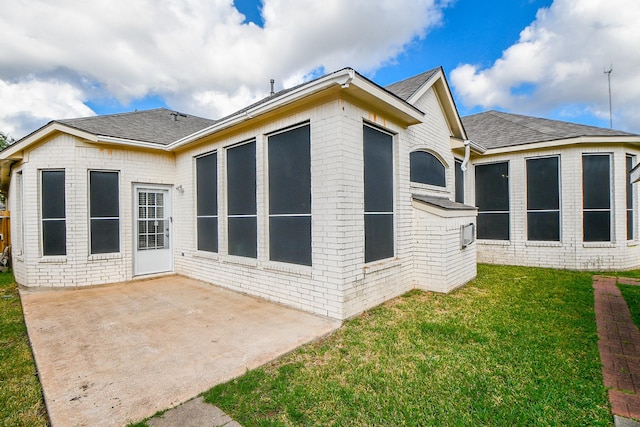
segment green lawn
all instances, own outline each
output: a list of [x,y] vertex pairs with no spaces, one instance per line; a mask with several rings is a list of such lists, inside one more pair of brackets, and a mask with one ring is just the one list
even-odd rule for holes
[[618,285],[625,300],[630,310],[634,322],[640,329],[640,286],[634,285],[626,285],[620,284]]
[[607,395],[603,386],[598,351],[591,274],[532,268],[479,265],[477,279],[463,288],[447,295],[415,291],[369,311],[345,323],[344,327],[331,336],[302,348],[262,368],[247,372],[244,376],[214,388],[205,394],[206,400],[218,406],[245,426],[300,425],[336,426],[407,425],[612,425]]
[[46,426],[48,422],[42,396],[41,386],[38,380],[24,322],[22,310],[16,285],[10,273],[0,273],[0,426]]

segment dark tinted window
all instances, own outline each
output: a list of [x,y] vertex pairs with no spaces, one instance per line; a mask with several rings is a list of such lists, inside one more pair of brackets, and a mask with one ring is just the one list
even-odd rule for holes
[[501,162],[492,164],[478,165],[475,168],[475,178],[476,184],[475,188],[476,202],[478,209],[478,220],[477,237],[481,239],[509,240],[510,236],[509,231],[510,226],[509,215],[509,193],[508,162]]
[[464,203],[464,172],[461,167],[462,166],[462,162],[458,160],[455,160],[455,201],[460,203]]
[[44,256],[66,255],[66,231],[65,208],[65,172],[62,170],[51,170],[49,171],[42,171],[41,176],[42,235],[43,251]]
[[228,210],[230,215],[256,215],[256,159],[255,142],[251,142],[227,150]]
[[391,135],[368,126],[364,126],[364,191],[365,219],[365,262],[394,257],[394,224],[393,201],[393,139]]
[[606,154],[604,155],[587,155],[583,156],[583,197],[584,195],[583,205],[585,209],[610,209],[610,156]]
[[364,194],[365,212],[393,212],[393,151],[392,136],[386,133],[368,126],[364,126]]
[[311,214],[311,191],[310,136],[310,126],[306,125],[295,129],[270,136],[268,144],[269,170],[269,208],[270,214]]
[[196,159],[197,208],[197,216],[218,215],[217,194],[217,153],[212,153]]
[[437,157],[430,153],[422,151],[417,151],[410,153],[410,180],[414,182],[427,184],[444,187],[446,186],[445,170],[444,166]]
[[118,172],[110,171],[90,171],[89,176],[90,210],[90,250],[92,254],[120,252],[119,231],[119,176]]
[[43,255],[47,256],[66,255],[66,222],[63,220],[57,220],[55,221],[43,221]]
[[52,171],[42,171],[42,219],[60,219],[65,218],[65,172],[61,170],[56,170]]
[[527,232],[528,240],[537,241],[560,241],[560,198],[559,175],[559,157],[547,157],[547,158],[527,159],[526,163],[527,171]]
[[119,217],[119,173],[111,171],[90,171],[90,217]]
[[627,240],[632,240],[634,237],[634,209],[633,186],[630,179],[631,170],[633,169],[634,158],[630,155],[626,155],[626,210],[627,216],[626,220],[627,224]]
[[257,220],[255,216],[250,217],[229,217],[228,220],[228,251],[230,255],[234,255],[253,258],[257,258],[257,242],[256,238],[257,234]]
[[493,164],[479,165],[475,166],[476,178],[476,206],[483,211],[509,211],[509,192],[508,169],[508,162],[502,162]]
[[270,247],[270,260],[291,263],[312,266],[311,238],[311,216],[275,216],[270,218],[269,223]]
[[588,242],[591,241],[611,241],[610,178],[610,154],[590,154],[588,155],[583,155],[583,240]]
[[227,149],[227,169],[228,229],[228,254],[254,258],[257,258],[257,232],[256,199],[256,146],[255,141]]
[[197,217],[197,249],[203,251],[218,252],[218,215],[217,192],[217,153],[212,153],[201,157],[196,158],[196,177]]
[[311,223],[311,168],[310,145],[310,125],[305,125],[283,132],[269,136],[268,142],[269,176],[269,243],[270,259],[274,261],[286,262],[304,265],[312,265]]

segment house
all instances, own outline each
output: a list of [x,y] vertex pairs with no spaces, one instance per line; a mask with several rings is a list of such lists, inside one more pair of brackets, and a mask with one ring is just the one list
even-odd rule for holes
[[479,262],[585,270],[622,270],[640,267],[640,253],[638,223],[638,189],[631,185],[630,173],[640,158],[640,136],[619,131],[494,111],[489,111],[461,118],[468,137],[472,141],[471,166],[466,182],[475,189],[464,202],[478,207],[477,230],[477,253]]
[[472,193],[462,180],[471,150],[441,67],[383,88],[348,67],[268,97],[221,120],[211,120],[162,109],[94,117],[53,121],[0,152],[0,191],[7,193],[12,217],[12,262],[17,283],[27,288],[79,287],[119,282],[165,274],[180,274],[325,316],[342,320],[413,288],[446,292],[471,280],[476,275],[476,245],[473,241],[476,209],[455,199],[473,201]]

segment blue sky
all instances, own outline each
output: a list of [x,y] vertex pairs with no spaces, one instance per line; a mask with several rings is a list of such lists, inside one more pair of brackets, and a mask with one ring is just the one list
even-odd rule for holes
[[225,115],[267,95],[269,78],[275,78],[277,89],[297,84],[320,74],[349,66],[383,86],[443,65],[461,116],[492,109],[607,127],[609,123],[608,90],[605,69],[612,63],[613,127],[640,134],[640,54],[637,48],[640,37],[640,3],[636,0],[499,0],[488,2],[473,0],[237,0],[184,0],[158,3],[151,0],[127,0],[126,7],[113,7],[115,0],[59,0],[54,6],[46,0],[32,0],[28,5],[19,0],[5,0],[0,20],[0,130],[18,138],[54,119],[164,107],[211,118]]

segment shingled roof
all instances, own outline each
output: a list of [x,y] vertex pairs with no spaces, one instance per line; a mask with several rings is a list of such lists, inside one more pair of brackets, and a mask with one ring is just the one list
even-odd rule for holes
[[60,120],[55,121],[67,126],[96,135],[153,143],[161,145],[167,145],[179,139],[187,136],[214,124],[217,121],[180,113],[163,108],[149,110],[80,118]]
[[488,149],[507,147],[581,137],[600,137],[633,136],[637,135],[621,131],[540,118],[501,112],[493,110],[461,118],[469,139]]
[[438,67],[412,77],[392,84],[385,87],[386,90],[394,94],[400,98],[406,101],[424,85],[434,75],[442,68]]

